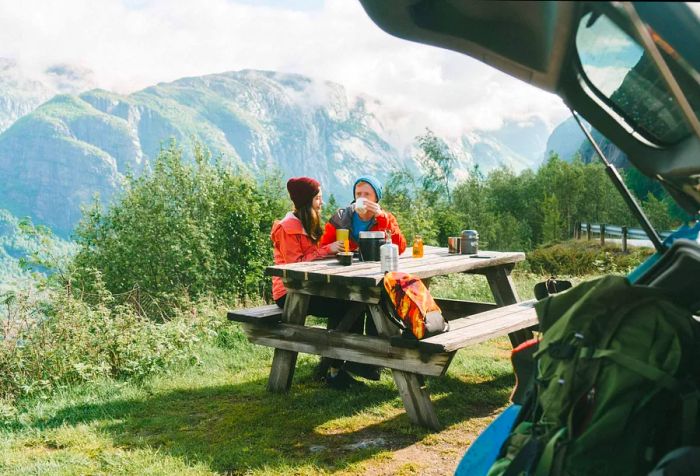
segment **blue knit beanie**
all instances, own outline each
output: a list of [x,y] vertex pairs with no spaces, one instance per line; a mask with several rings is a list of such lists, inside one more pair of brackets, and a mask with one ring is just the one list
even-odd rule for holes
[[373,188],[375,192],[377,197],[377,201],[381,200],[382,196],[382,185],[380,181],[375,177],[370,175],[366,175],[359,178],[354,182],[353,187],[353,200],[355,196],[355,191],[357,184],[361,182],[365,182],[369,184]]

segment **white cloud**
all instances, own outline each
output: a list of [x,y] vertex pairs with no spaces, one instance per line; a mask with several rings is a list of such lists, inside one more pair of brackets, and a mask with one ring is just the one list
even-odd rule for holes
[[631,68],[623,66],[611,66],[599,67],[588,65],[584,65],[584,69],[586,74],[594,85],[607,96],[611,96],[619,87]]
[[426,126],[441,134],[458,134],[463,131],[498,128],[505,118],[524,118],[538,114],[551,128],[569,114],[558,98],[507,76],[477,61],[460,54],[394,38],[381,30],[368,18],[358,1],[328,0],[318,9],[310,8],[307,1],[299,11],[247,2],[243,4],[222,0],[179,1],[159,0],[65,0],[58,2],[45,0],[0,3],[0,57],[12,57],[28,68],[38,71],[53,63],[70,63],[93,70],[95,82],[101,87],[121,92],[130,92],[158,82],[171,81],[181,77],[244,69],[262,69],[298,73],[343,84],[350,93],[364,93],[377,98],[402,119],[408,134],[420,133]]

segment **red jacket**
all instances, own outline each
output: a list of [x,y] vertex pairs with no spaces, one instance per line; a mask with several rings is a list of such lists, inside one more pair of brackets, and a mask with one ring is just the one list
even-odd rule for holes
[[[352,205],[336,212],[325,225],[324,233],[319,243],[322,247],[336,241],[336,229],[347,229],[352,231],[352,215],[354,212]],[[373,218],[369,230],[372,231],[383,231],[388,230],[391,234],[392,242],[398,246],[399,250],[399,254],[403,253],[407,246],[406,241],[400,230],[397,220],[391,213],[383,210],[383,215]],[[351,251],[356,250],[358,246],[353,239],[351,231],[349,240]]]
[[[281,264],[314,260],[327,258],[331,253],[329,245],[314,244],[305,231],[301,221],[290,211],[282,220],[274,221],[270,236],[273,243],[274,264]],[[285,295],[287,291],[280,277],[273,277],[272,294],[274,300],[278,300]]]

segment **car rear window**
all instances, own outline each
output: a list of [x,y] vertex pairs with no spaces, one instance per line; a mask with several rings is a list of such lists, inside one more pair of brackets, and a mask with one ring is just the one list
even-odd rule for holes
[[[639,43],[604,15],[595,13],[588,13],[582,19],[577,32],[576,45],[584,75],[600,96],[635,129],[651,141],[660,144],[675,144],[689,135],[690,130],[677,103],[650,57]],[[700,110],[700,98],[698,91],[697,72],[683,60],[677,52],[657,34],[652,31],[652,36],[694,111],[696,116]]]

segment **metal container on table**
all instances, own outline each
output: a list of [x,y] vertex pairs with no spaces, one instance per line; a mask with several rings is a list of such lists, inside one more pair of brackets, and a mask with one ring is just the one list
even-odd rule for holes
[[362,261],[380,261],[380,248],[385,242],[385,233],[382,231],[359,231],[359,239],[358,246],[359,244],[360,257]]
[[461,233],[461,238],[460,242],[461,254],[478,254],[478,232],[475,230],[463,230]]
[[386,238],[386,242],[380,248],[380,269],[382,273],[384,273],[398,270],[398,246],[392,243],[391,236],[388,232]]

